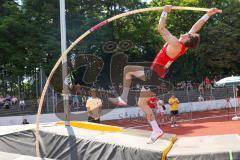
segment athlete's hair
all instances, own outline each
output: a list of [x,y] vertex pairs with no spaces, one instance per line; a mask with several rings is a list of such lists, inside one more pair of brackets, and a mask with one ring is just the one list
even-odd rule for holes
[[184,43],[186,47],[190,48],[194,48],[198,47],[198,46],[200,42],[200,38],[199,34],[190,34],[190,40]]
[[95,88],[91,88],[90,91],[92,93],[97,93],[97,89]]

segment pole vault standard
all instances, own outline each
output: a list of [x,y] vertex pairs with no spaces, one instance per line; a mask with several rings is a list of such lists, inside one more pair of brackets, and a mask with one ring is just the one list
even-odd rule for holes
[[[99,23],[88,30],[83,34],[76,39],[61,55],[61,56],[56,63],[51,71],[45,84],[42,92],[38,107],[38,110],[36,120],[36,153],[37,157],[40,157],[40,146],[39,139],[40,141],[39,129],[40,117],[43,105],[44,98],[50,82],[54,74],[58,67],[65,58],[67,55],[77,44],[91,33],[95,31],[101,27],[111,22],[120,18],[135,14],[145,12],[154,11],[158,11],[163,9],[163,7],[153,7],[149,8],[139,9],[117,15],[110,18]],[[206,12],[210,10],[211,9],[205,8],[187,7],[177,6],[173,6],[172,9],[175,10],[185,10],[200,11],[204,11]]]

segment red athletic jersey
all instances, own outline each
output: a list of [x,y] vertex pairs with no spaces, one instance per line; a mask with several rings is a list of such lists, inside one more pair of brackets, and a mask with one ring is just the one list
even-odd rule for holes
[[149,107],[152,108],[156,108],[157,103],[158,99],[159,98],[153,97],[151,98],[149,98],[147,102]]
[[167,48],[168,44],[166,43],[157,55],[154,60],[151,66],[151,68],[159,77],[164,78],[165,78],[167,69],[168,69],[173,62],[186,52],[188,48],[182,43],[180,41],[181,45],[181,50],[175,58],[170,58],[166,53]]

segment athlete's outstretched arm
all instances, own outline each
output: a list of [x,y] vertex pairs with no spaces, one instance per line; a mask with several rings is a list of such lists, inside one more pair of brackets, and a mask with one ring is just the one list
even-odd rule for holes
[[190,33],[197,33],[203,26],[210,17],[216,14],[221,13],[222,13],[222,10],[220,10],[216,8],[213,8],[204,15],[194,24],[189,32]]
[[158,30],[162,36],[165,41],[170,45],[175,47],[175,46],[179,45],[179,42],[177,38],[170,33],[166,27],[166,21],[167,15],[170,11],[171,13],[172,6],[170,5],[166,5],[165,7],[164,5],[163,11],[160,18],[158,26]]

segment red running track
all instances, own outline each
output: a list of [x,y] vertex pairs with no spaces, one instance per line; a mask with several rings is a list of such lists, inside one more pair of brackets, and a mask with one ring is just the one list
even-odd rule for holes
[[[201,136],[214,135],[235,134],[240,134],[240,120],[236,121],[231,121],[232,115],[227,116],[219,117],[205,119],[189,121],[180,122],[178,123],[179,127],[171,128],[169,122],[168,124],[160,125],[160,126],[164,132],[168,133],[175,134],[179,137]],[[128,128],[132,128],[144,130],[151,130],[151,129],[146,120],[142,118],[138,119],[125,119],[109,121],[105,121],[102,123]],[[212,116],[216,115],[217,116],[226,115],[229,113],[225,110],[221,110],[217,111],[213,111],[209,111],[193,113],[193,118],[202,118],[207,115],[207,116],[211,115]],[[179,119],[182,119],[180,118],[187,115],[180,115]]]

